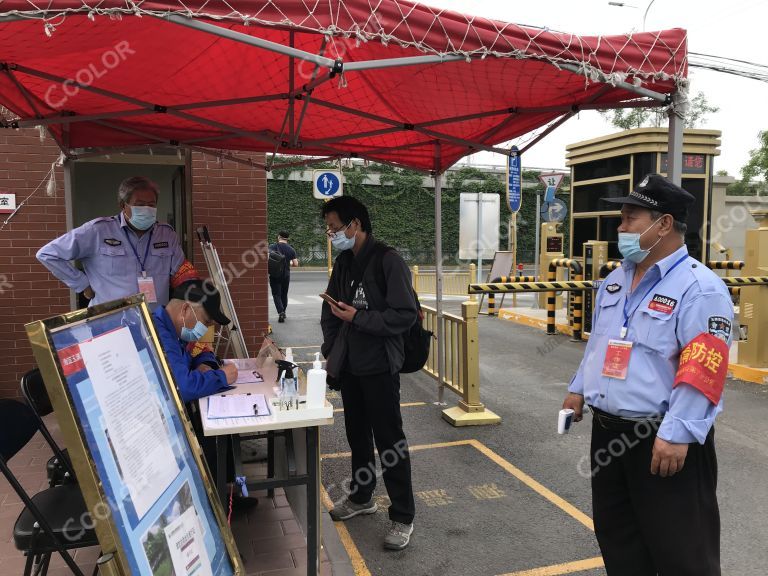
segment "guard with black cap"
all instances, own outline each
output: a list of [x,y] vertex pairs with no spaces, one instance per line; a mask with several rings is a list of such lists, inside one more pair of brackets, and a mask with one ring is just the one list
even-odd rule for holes
[[168,304],[154,309],[153,318],[160,341],[183,401],[188,402],[229,388],[237,377],[237,370],[234,364],[220,365],[213,352],[206,351],[194,356],[188,351],[188,343],[198,341],[212,325],[228,325],[231,321],[221,312],[221,300],[219,292],[210,280],[191,280],[176,287]]
[[571,382],[563,407],[575,410],[575,422],[581,421],[585,402],[593,414],[589,470],[592,480],[593,508],[595,531],[609,576],[637,575],[720,576],[720,525],[716,489],[717,471],[713,422],[721,410],[734,310],[726,286],[711,270],[689,256],[684,242],[688,209],[695,197],[660,175],[650,174],[626,197],[603,199],[622,206],[618,245],[624,261],[600,284],[593,313],[593,328],[580,367]]

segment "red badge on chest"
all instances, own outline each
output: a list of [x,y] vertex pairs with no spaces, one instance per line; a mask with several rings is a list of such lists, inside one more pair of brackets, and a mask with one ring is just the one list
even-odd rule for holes
[[655,294],[648,305],[649,309],[667,314],[671,314],[677,304],[677,300],[669,297],[658,294]]

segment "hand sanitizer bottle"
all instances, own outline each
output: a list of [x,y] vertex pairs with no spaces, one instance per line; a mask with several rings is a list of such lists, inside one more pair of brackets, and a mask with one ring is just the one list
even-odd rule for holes
[[313,364],[313,368],[307,372],[307,408],[321,408],[325,406],[326,396],[326,379],[327,373],[322,367],[322,363],[320,359],[320,352],[316,352]]

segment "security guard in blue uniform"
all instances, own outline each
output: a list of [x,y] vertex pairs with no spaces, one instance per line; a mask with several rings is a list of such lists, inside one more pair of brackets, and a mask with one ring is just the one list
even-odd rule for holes
[[627,197],[604,199],[622,205],[618,247],[624,257],[621,265],[602,282],[597,293],[592,330],[581,365],[572,380],[563,407],[575,410],[575,421],[581,420],[585,402],[593,413],[590,457],[595,531],[609,576],[720,576],[720,525],[716,491],[717,472],[713,422],[722,409],[722,393],[726,374],[734,310],[726,286],[711,270],[689,256],[684,241],[688,208],[695,198],[658,174],[650,174]]
[[[72,290],[83,293],[93,305],[143,292],[148,303],[164,305],[168,302],[170,278],[177,272],[184,261],[184,257],[178,236],[169,224],[156,222],[158,189],[155,183],[145,177],[131,177],[120,184],[118,195],[121,211],[118,215],[92,220],[52,241],[40,249],[37,254],[38,260]],[[84,270],[79,270],[72,265],[71,260],[80,260]]]
[[206,351],[194,356],[188,351],[187,344],[198,341],[205,335],[209,327],[215,325],[228,325],[231,321],[221,312],[219,292],[210,281],[194,280],[182,284],[174,290],[173,296],[166,306],[158,306],[153,312],[154,325],[183,402],[190,402],[229,388],[237,378],[237,371],[234,363],[220,365],[212,351]]

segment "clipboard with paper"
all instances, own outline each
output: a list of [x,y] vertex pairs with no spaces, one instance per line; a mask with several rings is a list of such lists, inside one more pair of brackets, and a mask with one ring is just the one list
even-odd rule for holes
[[245,393],[243,394],[233,394],[225,395],[217,394],[208,397],[207,419],[240,418],[258,416],[267,416],[271,414],[269,405],[264,394],[252,393]]

